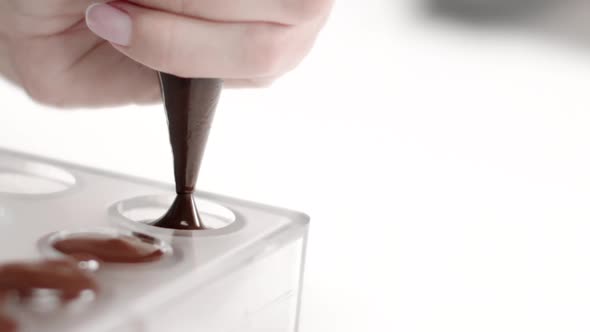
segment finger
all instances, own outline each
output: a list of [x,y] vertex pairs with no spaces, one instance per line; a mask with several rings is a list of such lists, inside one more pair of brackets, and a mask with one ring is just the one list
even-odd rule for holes
[[238,1],[234,0],[190,0],[172,1],[150,0],[132,0],[129,2],[142,6],[162,10],[187,16],[204,18],[216,21],[249,22],[265,22],[289,25],[294,25],[314,20],[326,14],[329,10],[333,0],[242,0]]
[[315,32],[307,33],[308,26],[291,27],[264,23],[220,23],[180,16],[123,3],[116,3],[116,7],[104,4],[91,6],[87,13],[87,24],[96,34],[112,42],[114,47],[131,58],[153,69],[170,73],[180,76],[231,78],[236,79],[243,78],[247,79],[280,75],[294,66],[311,45]]
[[71,16],[83,14],[88,5],[98,2],[105,2],[108,0],[58,0],[44,1],[41,3],[37,0],[3,0],[3,2],[10,9],[12,13],[24,17],[30,17],[39,19],[59,16],[63,18],[65,16]]
[[[157,75],[154,71],[140,64],[113,48],[111,44],[96,36],[87,29],[69,34],[66,38],[52,37],[24,43],[13,50],[13,61],[17,79],[29,95],[38,102],[63,108],[68,107],[108,106],[129,103],[145,104],[157,101],[160,97]],[[63,48],[54,48],[55,43],[63,43]],[[34,62],[36,66],[29,66]]]
[[268,78],[246,79],[236,79],[224,80],[224,87],[229,88],[241,89],[244,88],[262,88],[269,87],[273,84],[276,78]]

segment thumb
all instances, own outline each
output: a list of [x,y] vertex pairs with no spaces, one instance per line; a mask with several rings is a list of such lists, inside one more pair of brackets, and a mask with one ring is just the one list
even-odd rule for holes
[[153,69],[181,76],[200,77],[211,77],[241,79],[263,78],[276,76],[292,66],[294,55],[291,49],[299,49],[302,42],[299,31],[295,28],[273,24],[234,22],[216,22],[194,17],[188,17],[134,5],[129,2],[115,2],[91,5],[86,12],[86,21],[89,28],[100,37],[109,41],[119,51],[134,60]]

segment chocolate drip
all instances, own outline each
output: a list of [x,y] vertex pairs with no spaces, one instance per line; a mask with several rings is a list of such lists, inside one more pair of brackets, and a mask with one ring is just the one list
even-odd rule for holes
[[169,133],[174,162],[174,171],[177,197],[167,213],[152,224],[159,227],[184,230],[192,230],[205,228],[199,215],[193,195],[209,132],[221,90],[223,81],[219,79],[199,79],[181,78],[170,74],[160,73],[161,88],[168,121]]

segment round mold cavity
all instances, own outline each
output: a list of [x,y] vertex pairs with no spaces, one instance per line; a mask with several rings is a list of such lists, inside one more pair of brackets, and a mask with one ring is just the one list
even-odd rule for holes
[[153,261],[139,262],[135,263],[115,262],[102,262],[89,256],[86,260],[83,254],[76,256],[80,268],[85,270],[92,271],[102,270],[111,267],[116,267],[119,269],[124,266],[129,266],[134,269],[146,266],[152,267],[166,265],[173,263],[172,257],[175,252],[167,242],[147,234],[123,230],[107,228],[95,228],[91,229],[69,230],[54,232],[40,239],[38,243],[38,247],[42,254],[50,258],[62,258],[71,256],[60,251],[54,247],[55,243],[62,240],[89,237],[108,240],[109,239],[115,239],[122,236],[133,237],[138,239],[145,244],[152,245],[155,250],[160,250],[163,254],[160,259]]
[[63,192],[72,188],[76,185],[76,178],[70,173],[60,168],[44,163],[24,160],[8,156],[0,159],[0,194],[27,195],[38,195],[53,194]]
[[168,229],[151,225],[150,223],[160,218],[167,212],[175,198],[175,195],[154,195],[136,197],[121,201],[114,204],[111,209],[112,214],[122,220],[125,225],[135,229],[144,229],[161,234],[169,235],[192,236],[196,236],[217,235],[231,233],[243,227],[243,220],[237,216],[235,212],[224,206],[207,199],[203,199],[195,196],[196,204],[198,210],[206,229],[202,230],[182,230]]

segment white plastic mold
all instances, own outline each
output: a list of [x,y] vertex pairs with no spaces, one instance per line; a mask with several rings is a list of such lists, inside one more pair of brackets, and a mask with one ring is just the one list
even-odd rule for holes
[[213,229],[198,231],[174,231],[151,226],[145,223],[162,215],[174,196],[172,185],[110,173],[21,153],[0,149],[0,240],[3,248],[0,252],[0,263],[24,260],[29,261],[60,255],[51,248],[51,241],[75,232],[140,233],[154,237],[167,253],[163,261],[141,264],[105,264],[95,273],[102,291],[76,309],[57,307],[43,311],[21,305],[15,311],[22,331],[146,332],[150,331],[251,332],[261,331],[294,332],[297,328],[306,241],[309,218],[301,213],[204,192],[196,193],[197,203],[205,223]]

